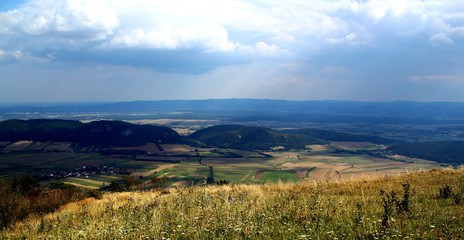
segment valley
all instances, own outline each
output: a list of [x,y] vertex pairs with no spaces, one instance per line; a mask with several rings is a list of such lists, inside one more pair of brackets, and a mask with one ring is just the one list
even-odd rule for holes
[[[310,114],[304,109],[291,107],[292,103],[270,102],[280,109],[263,114],[245,109],[194,111],[184,107],[155,115],[121,112],[117,114],[64,112],[37,119],[24,116],[41,116],[48,113],[38,111],[32,115],[16,112],[20,119],[6,119],[0,122],[0,212],[1,238],[46,238],[50,237],[128,239],[151,237],[168,239],[243,238],[259,239],[263,236],[281,239],[343,238],[347,237],[368,238],[437,238],[462,236],[462,222],[457,216],[462,215],[463,177],[462,165],[464,156],[463,125],[458,115],[453,120],[429,117],[394,114],[387,108],[385,113],[356,115],[357,103],[349,103],[353,115]],[[326,107],[337,103],[315,103]],[[186,104],[190,102],[171,102],[167,104]],[[213,102],[198,102],[214,106]],[[395,117],[384,118],[387,113]]]
[[214,180],[235,183],[295,182],[308,179],[322,181],[339,180],[378,175],[388,175],[442,167],[439,163],[396,155],[371,155],[375,153],[384,150],[386,146],[365,142],[330,142],[326,144],[307,145],[305,149],[285,149],[277,151],[262,151],[199,147],[195,148],[188,145],[178,144],[159,144],[151,143],[134,147],[123,147],[103,148],[99,146],[89,146],[84,148],[74,147],[72,143],[18,141],[4,146],[0,151],[0,176],[7,177],[17,175],[33,175],[45,184],[51,181],[60,181],[81,187],[92,189],[102,188],[114,182],[123,184],[125,176],[137,177],[141,182],[148,181],[153,178],[165,177],[169,179],[169,184],[178,187],[202,185],[209,173],[209,168],[212,167]]

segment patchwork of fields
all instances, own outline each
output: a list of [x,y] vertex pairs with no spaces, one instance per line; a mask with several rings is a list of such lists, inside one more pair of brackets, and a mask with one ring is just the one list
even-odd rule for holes
[[[123,183],[124,176],[130,176],[145,181],[158,177],[167,177],[171,185],[179,187],[204,184],[205,180],[209,175],[212,167],[214,181],[224,180],[233,183],[294,182],[305,179],[310,179],[322,181],[338,180],[378,175],[398,174],[410,171],[438,168],[441,166],[435,162],[418,159],[412,159],[402,156],[386,156],[382,157],[365,154],[355,154],[354,151],[379,149],[384,146],[369,143],[339,142],[333,142],[323,145],[310,145],[305,149],[286,151],[263,152],[208,148],[194,148],[187,145],[163,144],[147,144],[139,147],[117,148],[113,150],[126,153],[107,155],[97,152],[73,152],[70,143],[45,143],[23,141],[9,144],[4,144],[3,151],[0,155],[0,176],[9,176],[21,174],[40,175],[52,175],[58,172],[64,176],[56,179],[82,188],[97,189],[108,185],[112,182]],[[98,170],[85,171],[86,166],[94,167]],[[57,180],[45,180],[44,184]],[[147,152],[142,156],[139,152]],[[129,154],[134,151],[138,154]]]

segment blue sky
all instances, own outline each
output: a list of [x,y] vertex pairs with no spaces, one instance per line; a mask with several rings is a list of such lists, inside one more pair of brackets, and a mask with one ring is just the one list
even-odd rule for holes
[[183,1],[145,0],[120,1],[98,0],[46,0],[12,1],[0,0],[0,102],[124,101],[137,100],[230,98],[262,98],[300,100],[317,100],[324,99],[370,101],[412,100],[417,101],[464,101],[464,1],[395,0],[376,1],[324,0],[215,1],[211,0]]

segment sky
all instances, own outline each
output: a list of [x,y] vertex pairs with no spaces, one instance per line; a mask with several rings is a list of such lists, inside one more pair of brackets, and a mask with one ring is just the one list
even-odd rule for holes
[[266,99],[382,101],[406,100],[417,101],[464,101],[464,1],[448,0],[266,0],[195,0],[133,0],[129,1],[115,0],[0,0],[0,103],[27,102],[85,102],[181,99],[255,98]]

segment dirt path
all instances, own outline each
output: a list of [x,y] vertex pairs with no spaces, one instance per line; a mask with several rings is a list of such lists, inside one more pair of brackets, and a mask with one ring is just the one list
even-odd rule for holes
[[64,182],[64,183],[72,185],[78,187],[80,187],[88,189],[99,189],[99,187],[86,185],[76,183],[72,182]]
[[176,164],[164,164],[166,165],[162,165],[155,169],[143,172],[138,172],[131,174],[131,176],[140,177],[140,176],[145,177],[147,177],[155,173],[155,172],[159,172],[165,169],[171,168]]
[[254,179],[261,179],[265,171],[266,170],[260,170],[256,172],[256,174],[251,178]]
[[90,184],[101,185],[105,184],[105,182],[101,181],[94,180],[90,179],[82,178],[68,178],[72,181],[73,180],[85,182]]
[[242,178],[240,181],[244,181],[251,175],[253,171],[249,170],[251,171],[248,171],[246,175],[243,177]]

